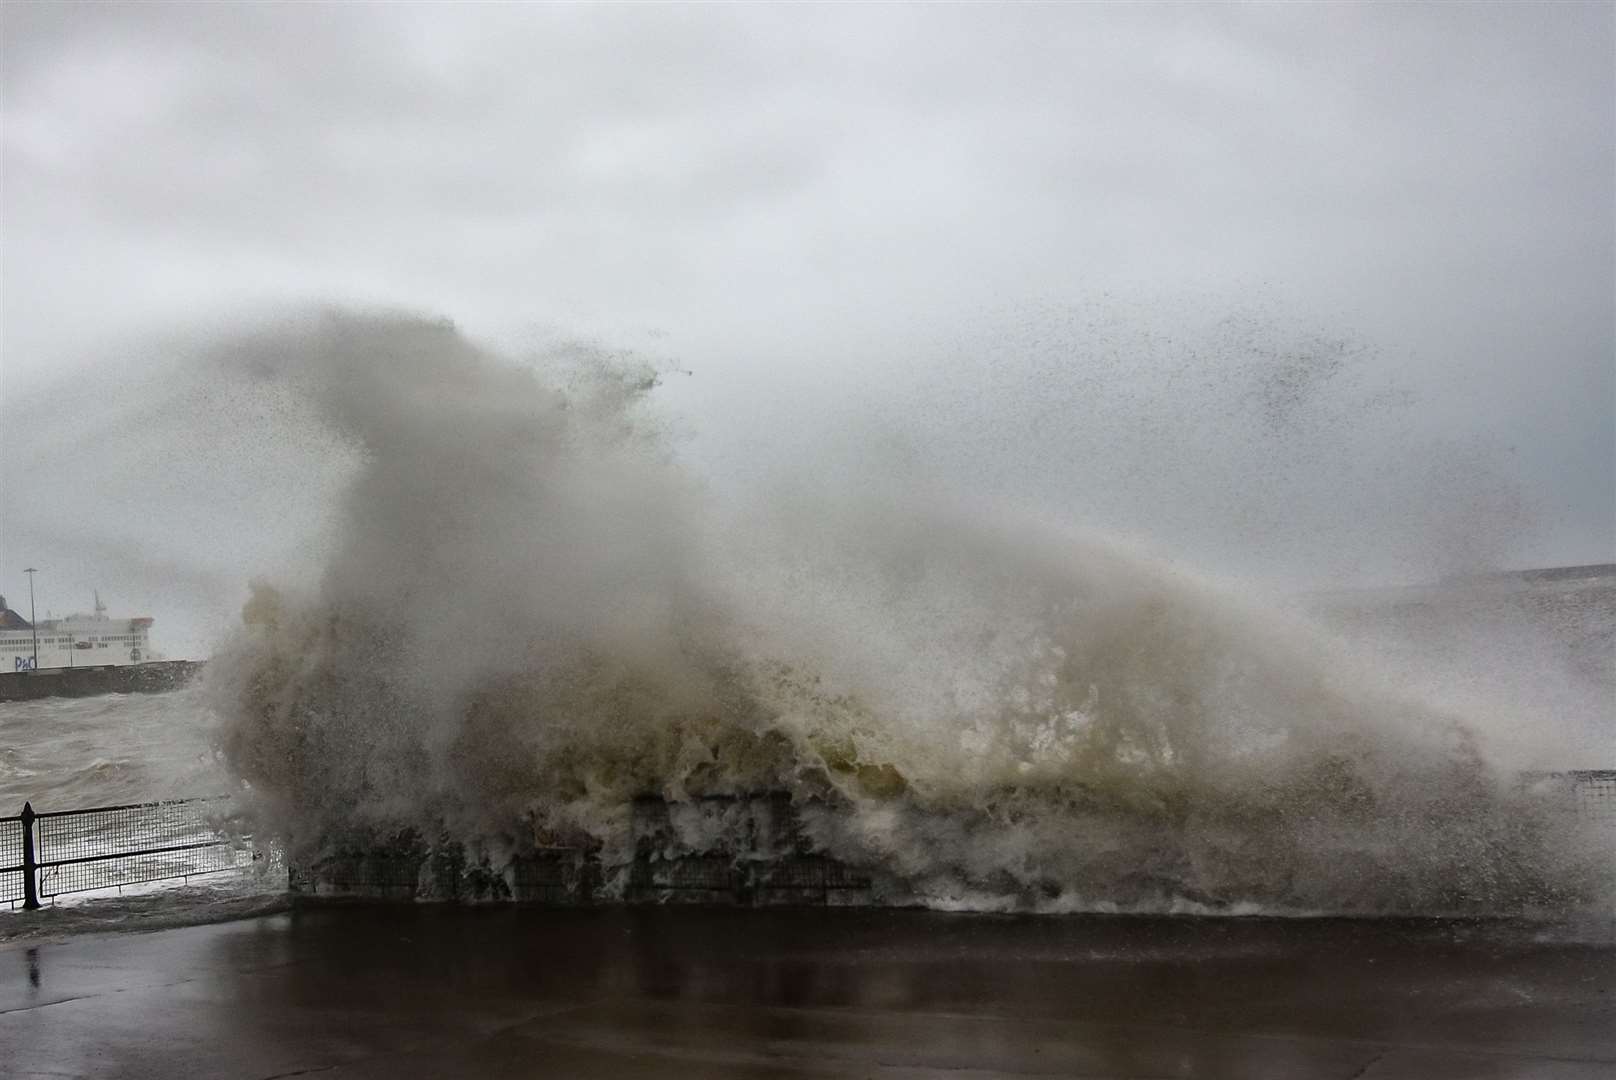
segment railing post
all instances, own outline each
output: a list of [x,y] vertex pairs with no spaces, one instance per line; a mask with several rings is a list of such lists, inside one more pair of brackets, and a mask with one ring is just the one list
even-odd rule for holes
[[22,868],[24,888],[24,898],[23,909],[28,910],[37,909],[41,906],[38,899],[36,878],[37,864],[33,826],[37,816],[31,806],[31,802],[25,802],[20,818],[22,829]]

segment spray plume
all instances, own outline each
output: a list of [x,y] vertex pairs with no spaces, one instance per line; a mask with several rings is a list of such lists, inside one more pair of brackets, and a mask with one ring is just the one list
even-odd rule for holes
[[775,496],[740,513],[719,509],[677,465],[648,398],[656,372],[631,358],[576,348],[527,368],[475,347],[449,325],[410,318],[331,316],[229,342],[217,355],[231,369],[292,392],[357,459],[316,585],[301,592],[260,581],[209,675],[225,757],[270,826],[308,854],[358,828],[413,826],[504,853],[554,841],[597,845],[606,867],[627,866],[631,799],[787,791],[817,848],[878,874],[887,899],[951,906],[1072,910],[1513,911],[1563,907],[1610,895],[1611,873],[1599,846],[1489,762],[1485,744],[1463,718],[1401,689],[1301,617],[1265,609],[1132,545],[979,502],[912,498],[872,484],[864,497]]

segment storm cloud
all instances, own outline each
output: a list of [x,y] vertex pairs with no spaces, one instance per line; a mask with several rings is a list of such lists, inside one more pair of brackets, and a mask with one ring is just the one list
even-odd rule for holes
[[[1483,557],[1505,566],[1616,558],[1616,16],[1606,4],[982,6],[9,5],[3,11],[3,451],[5,458],[1,583],[16,591],[15,569],[77,521],[83,546],[117,549],[120,525],[94,519],[94,479],[63,506],[47,447],[70,431],[87,386],[162,363],[163,333],[311,304],[401,308],[450,317],[472,334],[518,352],[541,340],[579,336],[659,356],[694,376],[670,378],[664,398],[696,433],[689,455],[709,465],[786,458],[807,428],[977,474],[974,482],[1128,529],[1237,569],[1255,534],[1285,531],[1271,507],[1225,513],[1236,477],[1271,478],[1261,424],[1284,421],[1286,382],[1220,382],[1201,413],[1185,387],[1241,354],[1351,358],[1330,393],[1355,410],[1351,437],[1290,439],[1282,496],[1318,532],[1355,523],[1345,542],[1370,544],[1378,463],[1343,480],[1335,457],[1390,445],[1416,459],[1444,447],[1447,475],[1509,526]],[[1319,568],[1383,578],[1442,569],[1387,556]],[[156,567],[189,561],[185,541],[154,532],[138,541]],[[260,554],[252,537],[213,529],[207,545]],[[1411,512],[1409,488],[1379,506],[1387,517]],[[1329,427],[1303,404],[1298,429]]]

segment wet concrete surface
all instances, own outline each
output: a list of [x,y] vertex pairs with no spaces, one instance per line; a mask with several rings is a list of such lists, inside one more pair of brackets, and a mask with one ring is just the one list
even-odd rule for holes
[[1616,1076],[1616,945],[1552,939],[1531,926],[1426,922],[1004,917],[906,911],[348,907],[311,909],[207,926],[18,943],[0,948],[0,1072],[9,1077],[415,1078],[420,1077],[740,1078],[859,1077],[1200,1077],[1367,1080],[1588,1080]]

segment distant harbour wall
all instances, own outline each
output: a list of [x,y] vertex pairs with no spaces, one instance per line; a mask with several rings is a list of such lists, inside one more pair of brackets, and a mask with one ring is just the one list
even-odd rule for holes
[[203,661],[177,660],[118,666],[58,668],[21,672],[0,672],[0,702],[60,697],[85,697],[111,693],[156,693],[174,690],[186,685],[203,667]]

